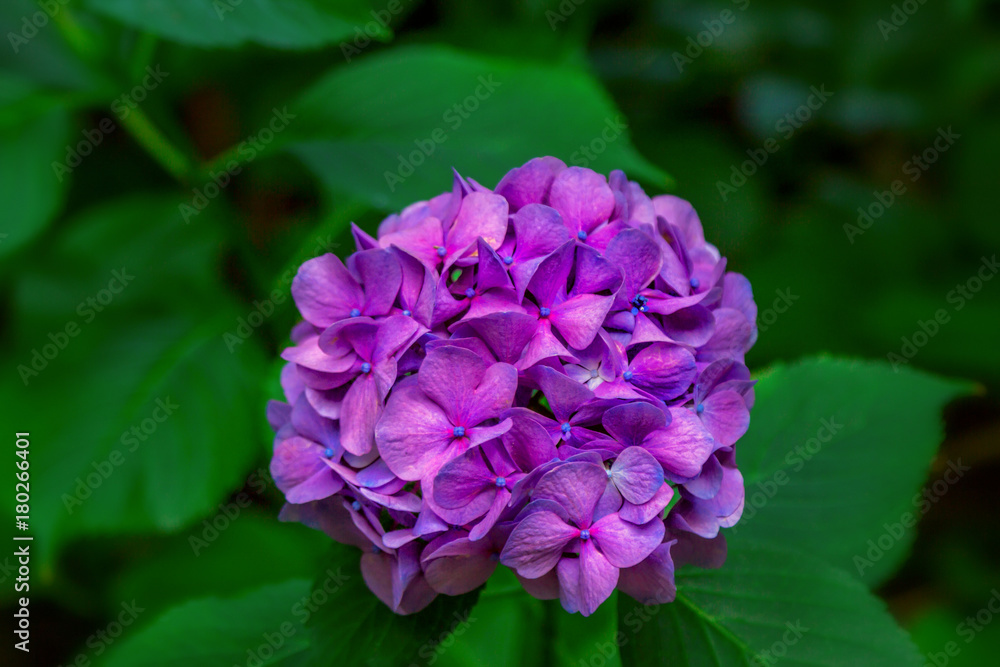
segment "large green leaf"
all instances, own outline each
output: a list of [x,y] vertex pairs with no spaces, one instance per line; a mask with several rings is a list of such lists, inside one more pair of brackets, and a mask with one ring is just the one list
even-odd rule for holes
[[240,307],[217,284],[219,238],[206,217],[198,225],[184,226],[175,199],[153,195],[119,201],[85,213],[17,279],[13,300],[19,312],[6,362],[13,371],[0,381],[0,395],[37,444],[31,451],[34,478],[46,492],[32,495],[32,524],[43,558],[49,557],[62,539],[76,534],[146,530],[176,530],[200,515],[213,513],[224,496],[241,486],[252,458],[259,453],[254,426],[256,413],[261,409],[258,382],[261,355],[254,337],[230,353],[222,336],[237,329],[237,317],[250,311],[250,306]]
[[[305,580],[292,580],[284,583],[263,587],[244,596],[230,599],[207,598],[191,601],[169,610],[146,627],[129,633],[110,650],[102,664],[110,667],[142,665],[148,667],[184,666],[189,667],[217,667],[221,665],[252,664],[262,667],[282,664],[287,665],[308,648],[308,634],[303,625],[311,613],[304,603],[309,594],[309,582]],[[146,622],[140,615],[138,621]]]
[[[4,212],[5,221],[0,236],[0,258],[9,255],[33,239],[54,217],[61,206],[69,177],[66,173],[58,176],[51,165],[64,161],[69,131],[68,115],[60,109],[51,109],[25,120],[0,122],[0,207]],[[0,111],[10,100],[11,89],[5,88],[0,104]],[[14,80],[0,74],[0,84],[5,86]]]
[[[318,596],[325,591],[329,592],[329,602],[321,604],[310,620],[312,643],[311,665],[320,666],[350,664],[364,655],[367,666],[376,667],[397,667],[415,661],[428,661],[452,632],[461,632],[477,622],[472,610],[479,595],[479,590],[460,596],[440,595],[422,612],[404,616],[395,614],[367,588],[360,571],[360,553],[356,548],[334,544],[325,568],[314,585],[314,594]],[[337,585],[331,593],[329,583],[335,579]]]
[[[740,523],[726,534],[774,544],[792,545],[857,574],[872,586],[879,582],[905,557],[912,530],[900,522],[909,514],[917,520],[926,506],[916,495],[942,438],[942,406],[970,386],[901,367],[896,373],[888,364],[820,358],[774,368],[759,380],[749,431],[737,446],[737,459],[745,480],[747,503]],[[870,539],[876,546],[869,557]]]
[[623,595],[618,602],[623,664],[627,666],[708,666],[731,667],[737,665],[855,665],[897,667],[923,664],[914,646],[877,599],[854,576],[807,556],[776,547],[764,547],[740,539],[731,544],[727,561],[721,569],[683,572],[678,575],[678,594],[674,603],[646,607]]
[[416,46],[388,51],[333,70],[292,107],[297,116],[284,139],[300,141],[293,149],[332,191],[352,193],[383,209],[395,209],[450,188],[452,167],[490,187],[507,171],[538,155],[553,155],[571,163],[606,172],[616,168],[661,188],[667,185],[667,176],[638,153],[630,144],[625,120],[593,77],[573,66],[484,57],[437,46]]
[[204,47],[233,47],[250,42],[278,48],[295,49],[315,48],[345,39],[355,48],[355,36],[363,46],[374,36],[383,40],[391,34],[387,27],[393,15],[383,9],[386,20],[378,21],[372,13],[373,4],[364,0],[343,0],[335,3],[314,0],[161,0],[86,0],[89,7],[128,24],[177,41]]

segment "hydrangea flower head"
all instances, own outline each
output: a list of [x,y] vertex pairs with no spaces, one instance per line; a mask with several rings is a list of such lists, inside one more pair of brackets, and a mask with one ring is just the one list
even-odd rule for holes
[[734,526],[743,512],[744,492],[734,448],[748,427],[754,387],[743,358],[756,339],[756,309],[748,279],[726,270],[726,262],[706,239],[692,205],[672,195],[649,197],[619,170],[606,177],[544,156],[511,171],[492,190],[456,174],[452,189],[383,220],[375,237],[353,227],[357,251],[344,261],[328,253],[302,264],[291,289],[304,321],[293,330],[281,379],[286,401],[271,401],[267,413],[276,433],[271,472],[287,500],[281,519],[302,522],[362,551],[361,569],[368,588],[397,614],[415,613],[439,595],[459,595],[480,587],[499,566],[511,568],[531,595],[560,600],[566,611],[592,614],[617,588],[645,603],[673,600],[675,564],[719,567],[726,555],[721,528]]

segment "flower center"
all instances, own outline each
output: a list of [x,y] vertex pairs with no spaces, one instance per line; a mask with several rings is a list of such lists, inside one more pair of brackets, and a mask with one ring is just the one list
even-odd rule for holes
[[501,476],[498,476],[495,480],[495,485],[500,488],[502,488],[506,487],[507,482],[505,478]]
[[598,369],[591,369],[590,372],[590,379],[594,379],[598,378],[599,374],[599,373]]
[[696,407],[696,410],[697,414],[702,414],[704,411],[704,406],[702,403],[698,403]]
[[443,258],[446,254],[446,249],[443,247],[439,246],[437,247],[436,248],[436,253],[438,257],[442,257]]
[[642,295],[637,295],[631,302],[632,307],[631,310],[632,315],[636,315],[640,312],[648,312],[648,298]]
[[361,315],[361,311],[359,309],[355,308],[350,311],[350,316],[353,317],[358,317]]
[[514,259],[512,256],[508,256],[503,259],[503,260],[506,265],[510,265],[513,263]]
[[696,289],[699,287],[700,283],[699,279],[694,277],[692,277],[689,282],[690,285],[692,289]]
[[633,374],[634,375],[632,370],[626,370],[623,374],[623,379],[627,381],[629,381],[633,378]]
[[359,511],[361,509],[361,505],[359,501],[355,500],[351,503],[352,510],[353,508],[355,511]]
[[404,316],[409,317],[412,315],[411,311],[409,310],[403,310],[402,313]]
[[571,429],[571,425],[569,422],[565,422],[561,424],[560,428],[562,433],[565,434],[569,433]]
[[470,299],[474,297],[476,293],[474,289],[472,288],[467,288],[465,291],[465,296]]
[[331,458],[333,457],[335,452],[330,448],[326,448],[324,451],[324,456],[327,458]]
[[587,239],[587,232],[583,230],[580,230],[577,235],[578,239],[582,241]]
[[453,430],[453,436],[457,438],[464,437],[465,433],[465,427],[461,426],[455,426]]
[[589,530],[585,529],[584,529],[580,531],[580,535],[579,536],[581,540],[586,541],[590,539],[590,534]]
[[544,318],[549,316],[551,312],[550,308],[546,307],[541,307],[539,310],[539,315]]
[[368,362],[363,362],[361,366],[361,372],[365,374],[369,373],[371,370],[371,364]]

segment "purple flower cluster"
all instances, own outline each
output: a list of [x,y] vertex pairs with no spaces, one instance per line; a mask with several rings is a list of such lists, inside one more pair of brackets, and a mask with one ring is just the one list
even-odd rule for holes
[[754,391],[743,357],[756,339],[756,308],[747,278],[725,271],[726,262],[705,237],[692,205],[674,196],[649,197],[619,170],[606,177],[547,156],[510,171],[493,190],[456,174],[452,190],[384,219],[376,239],[354,226],[357,251],[343,262],[330,253],[305,262],[293,282],[292,294],[305,321],[294,328],[281,379],[287,402],[271,401],[267,414],[277,433],[271,470],[287,501],[281,519],[303,522],[363,551],[360,568],[370,589],[395,612],[406,615],[423,609],[437,594],[458,595],[480,587],[500,563],[514,570],[527,591],[542,600],[559,598],[565,610],[590,615],[617,588],[644,602],[673,600],[675,562],[718,567],[726,555],[720,528],[733,526],[742,514],[744,491],[732,448],[748,427]]

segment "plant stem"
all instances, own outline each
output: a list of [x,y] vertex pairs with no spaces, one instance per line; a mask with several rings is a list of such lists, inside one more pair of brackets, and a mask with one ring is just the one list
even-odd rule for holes
[[180,182],[186,183],[193,169],[190,161],[187,156],[167,139],[140,108],[134,108],[121,121],[123,126],[150,155],[155,160],[169,173]]

